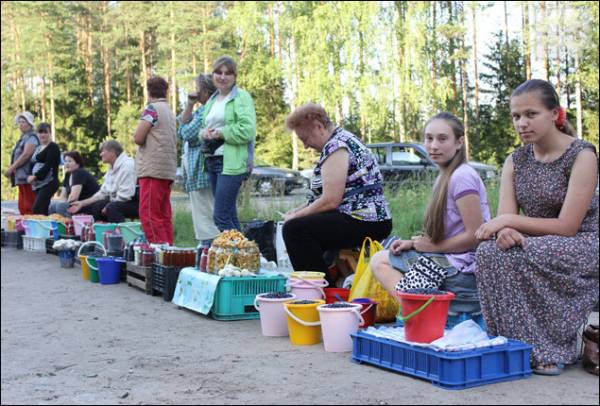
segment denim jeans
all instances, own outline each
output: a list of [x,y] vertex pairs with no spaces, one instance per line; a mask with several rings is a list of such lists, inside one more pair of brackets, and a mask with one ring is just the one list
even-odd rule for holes
[[473,314],[477,314],[481,312],[479,297],[475,276],[473,273],[466,273],[460,272],[450,264],[444,254],[434,253],[424,253],[411,250],[402,252],[397,255],[390,253],[389,258],[391,265],[397,270],[403,273],[408,272],[412,264],[417,261],[419,256],[424,256],[429,258],[440,266],[447,270],[448,275],[439,289],[446,291],[450,291],[456,295],[455,299],[450,302],[450,306],[449,313],[453,315],[463,312]]
[[213,215],[214,223],[221,232],[226,230],[235,229],[242,231],[237,215],[237,197],[242,184],[248,174],[232,175],[226,175],[222,174],[223,166],[223,157],[208,157],[205,161],[205,165],[210,181],[214,196],[214,211]]

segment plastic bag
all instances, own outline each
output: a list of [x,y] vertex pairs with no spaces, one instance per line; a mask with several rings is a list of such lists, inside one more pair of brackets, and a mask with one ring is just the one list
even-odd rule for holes
[[261,255],[269,261],[276,261],[275,238],[275,225],[273,221],[252,221],[245,226],[243,234],[250,240],[255,241],[258,245]]
[[359,258],[349,299],[351,301],[355,298],[363,297],[372,299],[378,303],[376,311],[376,322],[385,322],[394,321],[399,309],[399,304],[395,298],[388,293],[374,277],[369,264],[370,258],[377,252],[383,250],[383,246],[378,242],[368,237],[364,241]]

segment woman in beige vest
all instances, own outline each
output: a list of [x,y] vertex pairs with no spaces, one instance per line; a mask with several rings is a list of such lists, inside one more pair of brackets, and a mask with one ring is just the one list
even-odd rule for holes
[[170,200],[171,185],[175,178],[177,162],[176,144],[177,140],[176,129],[176,119],[169,106],[166,99],[169,84],[162,77],[152,77],[147,82],[149,102],[141,116],[139,124],[135,134],[135,143],[139,146],[136,156],[136,168],[140,191],[139,215],[146,238],[151,243],[166,243],[173,244],[173,233],[172,214]]

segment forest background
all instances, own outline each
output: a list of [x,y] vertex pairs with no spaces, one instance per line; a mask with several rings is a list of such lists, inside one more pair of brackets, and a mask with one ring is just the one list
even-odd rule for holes
[[[99,161],[98,145],[106,139],[117,138],[131,155],[136,152],[132,136],[147,98],[144,82],[152,75],[164,76],[170,83],[169,102],[175,113],[180,113],[196,74],[212,71],[212,61],[225,53],[238,60],[238,84],[253,95],[257,113],[257,157],[270,164],[297,169],[312,167],[318,155],[304,150],[295,136],[284,129],[284,118],[293,108],[311,100],[324,105],[337,122],[368,142],[420,140],[424,121],[440,110],[451,111],[465,122],[471,159],[498,164],[520,143],[511,125],[508,102],[512,89],[530,77],[548,79],[556,88],[579,137],[598,145],[598,47],[598,2],[579,1],[542,1],[496,2],[436,1],[423,2],[261,1],[228,2],[108,1],[2,1],[1,136],[2,171],[10,165],[10,154],[20,134],[13,120],[17,111],[30,110],[39,121],[51,123],[61,150],[80,150],[89,169],[99,177],[105,169]],[[482,15],[491,7],[503,7],[503,24],[484,28],[493,32],[492,41],[480,40]],[[15,199],[16,191],[2,175],[2,200]]]

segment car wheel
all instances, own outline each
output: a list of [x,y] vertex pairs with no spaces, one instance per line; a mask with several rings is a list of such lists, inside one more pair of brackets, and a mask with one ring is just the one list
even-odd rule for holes
[[272,181],[268,179],[262,179],[257,182],[257,186],[256,188],[258,193],[262,195],[269,195],[273,193],[274,189],[274,187]]

